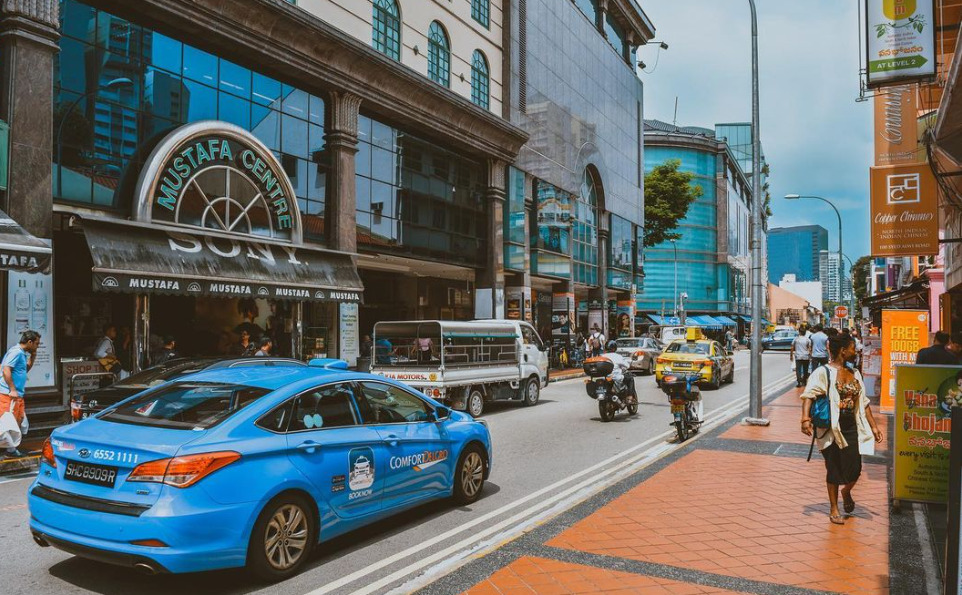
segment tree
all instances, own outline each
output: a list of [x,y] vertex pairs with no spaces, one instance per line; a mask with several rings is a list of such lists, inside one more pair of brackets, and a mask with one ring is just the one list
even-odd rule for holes
[[856,260],[850,272],[852,277],[853,289],[857,303],[860,305],[862,300],[866,297],[868,289],[867,281],[869,276],[872,256],[862,256]]
[[686,216],[691,204],[704,193],[700,185],[692,184],[695,177],[693,173],[678,171],[681,163],[677,158],[660,164],[645,176],[645,213],[644,246],[649,248],[667,241],[681,238],[680,234],[673,231],[678,227],[678,222]]

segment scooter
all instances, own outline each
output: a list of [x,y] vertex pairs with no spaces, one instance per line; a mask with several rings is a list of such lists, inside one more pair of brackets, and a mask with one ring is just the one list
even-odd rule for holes
[[669,399],[674,420],[671,424],[676,427],[679,442],[683,442],[698,432],[702,423],[703,405],[701,393],[698,384],[704,377],[700,374],[673,374],[664,376],[660,386]]
[[609,359],[602,357],[592,357],[585,360],[583,369],[589,378],[586,382],[586,391],[589,397],[598,401],[599,414],[602,422],[610,422],[618,412],[626,409],[630,415],[636,415],[638,411],[638,399],[633,387],[632,376],[630,372],[625,373],[624,389],[618,391],[615,387],[615,382],[611,375],[614,369],[614,365]]

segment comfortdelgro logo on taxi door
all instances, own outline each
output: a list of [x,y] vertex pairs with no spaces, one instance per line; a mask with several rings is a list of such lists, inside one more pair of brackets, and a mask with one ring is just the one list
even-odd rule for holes
[[439,450],[437,451],[426,451],[419,453],[399,457],[395,456],[390,458],[389,465],[392,470],[401,469],[411,467],[416,471],[421,471],[448,459],[448,450]]

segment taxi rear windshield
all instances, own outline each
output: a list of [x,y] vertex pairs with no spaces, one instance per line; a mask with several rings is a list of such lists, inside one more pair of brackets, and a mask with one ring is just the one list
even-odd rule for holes
[[709,352],[709,345],[704,343],[672,343],[667,347],[666,352],[682,354],[692,354],[707,355]]
[[102,415],[100,419],[119,423],[176,429],[209,429],[271,391],[267,389],[236,384],[218,383],[195,383],[176,383],[143,394]]

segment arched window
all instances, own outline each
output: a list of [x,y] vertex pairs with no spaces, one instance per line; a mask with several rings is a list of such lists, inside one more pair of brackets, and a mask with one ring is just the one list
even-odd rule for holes
[[450,46],[448,37],[442,25],[439,22],[435,21],[430,24],[428,47],[428,75],[434,81],[446,87],[450,87]]
[[490,85],[490,79],[488,63],[483,53],[479,50],[475,50],[473,54],[471,85],[471,98],[474,103],[485,109],[489,109]]
[[592,286],[600,285],[598,274],[598,216],[599,194],[601,190],[601,184],[593,167],[589,166],[584,173],[580,192],[575,204],[575,214],[572,233],[573,241],[574,279],[576,283]]
[[472,18],[485,27],[489,27],[490,17],[490,0],[472,0],[472,11],[471,9]]
[[373,4],[372,44],[376,50],[396,60],[400,60],[400,15],[396,0],[375,0]]

